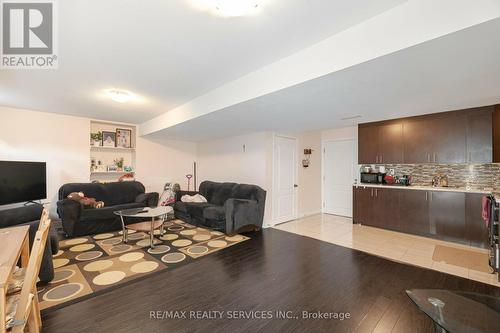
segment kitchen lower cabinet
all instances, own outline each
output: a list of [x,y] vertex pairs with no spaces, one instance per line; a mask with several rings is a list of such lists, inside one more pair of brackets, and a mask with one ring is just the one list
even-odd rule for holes
[[428,194],[428,191],[410,190],[401,190],[399,211],[400,213],[400,231],[414,234],[427,236],[430,234]]
[[465,219],[465,193],[456,192],[428,191],[429,207],[429,224],[431,237],[433,237],[447,241],[451,241],[467,244],[470,243],[466,236]]
[[482,207],[481,202],[483,194],[478,194],[448,191],[435,191],[354,186],[353,191],[353,206],[354,210],[353,221],[361,224],[413,234],[480,247],[487,248],[488,244],[488,232],[482,218]]
[[478,207],[482,207],[482,198],[485,194],[477,194],[467,193],[465,201],[465,233],[471,245],[476,247],[485,248],[489,248],[489,242],[488,229],[482,217],[482,210]]

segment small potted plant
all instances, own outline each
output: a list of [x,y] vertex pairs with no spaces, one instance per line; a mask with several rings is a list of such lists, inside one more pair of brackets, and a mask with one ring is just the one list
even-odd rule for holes
[[102,132],[99,132],[95,133],[91,133],[90,136],[90,142],[91,146],[101,146],[102,140]]
[[117,172],[118,170],[119,172],[123,171],[124,159],[123,157],[115,159],[114,158],[114,163],[117,168]]

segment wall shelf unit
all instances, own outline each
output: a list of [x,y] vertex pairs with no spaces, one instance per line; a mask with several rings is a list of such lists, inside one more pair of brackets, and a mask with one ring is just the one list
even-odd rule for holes
[[[90,181],[111,182],[116,181],[123,175],[129,173],[135,173],[136,163],[136,140],[137,130],[136,126],[129,124],[100,121],[92,121],[90,123],[90,134],[111,132],[111,137],[114,137],[114,146],[103,146],[103,140],[95,141],[89,134],[90,147],[89,145],[90,158],[89,163]],[[117,133],[117,130],[126,130],[120,132],[125,134],[130,133],[130,138],[124,140],[120,140],[121,136]],[[123,159],[123,166],[117,170],[109,170],[109,168],[118,167],[114,162]]]

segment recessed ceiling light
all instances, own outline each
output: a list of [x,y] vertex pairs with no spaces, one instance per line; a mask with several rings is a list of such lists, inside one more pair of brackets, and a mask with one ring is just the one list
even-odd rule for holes
[[218,14],[222,16],[234,17],[254,14],[259,8],[261,1],[257,0],[215,0],[215,6]]
[[105,89],[105,94],[115,102],[124,103],[131,101],[135,99],[135,95],[130,92],[125,90],[113,89],[107,89],[106,91]]

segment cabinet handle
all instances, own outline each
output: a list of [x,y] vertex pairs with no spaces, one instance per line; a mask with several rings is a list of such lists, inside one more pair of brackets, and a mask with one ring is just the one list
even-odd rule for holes
[[472,156],[470,151],[468,154],[468,159],[470,163],[472,160]]
[[425,197],[427,198],[424,200],[428,201],[428,192],[424,193],[427,195]]
[[431,156],[429,152],[427,155],[428,159],[427,159],[430,164],[431,161]]
[[437,160],[437,155],[435,152],[433,157],[435,157],[433,159],[435,164]]
[[378,197],[378,189],[375,189],[375,196]]
[[380,163],[383,163],[383,157],[384,156],[380,155]]
[[373,196],[373,188],[372,190],[372,198]]
[[433,194],[434,193],[430,192],[430,201],[434,200],[433,199]]

